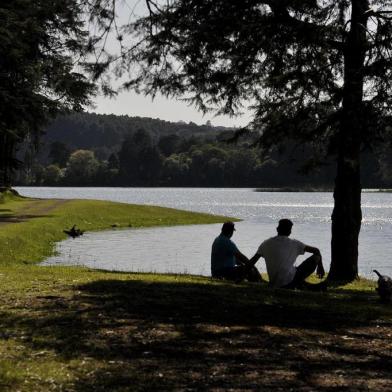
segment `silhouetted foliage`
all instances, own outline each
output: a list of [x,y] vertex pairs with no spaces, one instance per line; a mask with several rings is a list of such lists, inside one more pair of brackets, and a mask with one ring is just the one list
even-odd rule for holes
[[181,139],[178,135],[174,134],[171,134],[166,136],[164,135],[159,138],[158,147],[162,154],[167,157],[174,153],[178,152],[179,142],[180,144]]
[[52,142],[50,146],[50,150],[48,156],[53,164],[57,164],[58,166],[63,167],[65,166],[68,160],[71,153],[71,151],[68,146],[64,143],[63,142],[55,141],[56,142]]
[[71,154],[67,164],[66,172],[65,177],[66,181],[70,179],[74,184],[79,185],[87,185],[92,184],[94,180],[99,168],[99,163],[96,159],[93,152],[88,150],[77,150]]
[[161,158],[158,149],[154,144],[150,134],[145,129],[139,129],[131,136],[125,139],[119,152],[119,168],[120,182],[124,184],[131,184],[136,186],[141,185],[156,185],[156,179],[159,178],[159,173],[161,166]]
[[[95,85],[98,75],[97,70],[107,63],[109,56],[102,46],[114,20],[114,13],[107,9],[108,5],[112,6],[113,2],[102,0],[14,0],[0,2],[0,185],[11,185],[11,172],[22,163],[16,157],[17,148],[26,140],[32,146],[37,146],[43,127],[48,120],[63,112],[71,111],[79,111],[89,103],[89,97],[96,92]],[[110,89],[102,82],[103,92],[110,93]]]

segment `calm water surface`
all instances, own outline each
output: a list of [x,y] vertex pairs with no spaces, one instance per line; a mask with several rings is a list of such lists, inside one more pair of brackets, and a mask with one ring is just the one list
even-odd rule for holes
[[[330,220],[333,204],[332,193],[272,192],[255,192],[251,189],[199,188],[64,188],[42,187],[18,187],[17,191],[26,196],[46,198],[74,198],[107,200],[130,203],[156,205],[237,217],[244,220],[236,224],[237,228],[233,238],[240,250],[249,257],[254,254],[261,241],[275,234],[276,221],[283,217],[288,217],[295,222],[292,236],[310,245],[317,246],[321,249],[327,269],[330,261]],[[210,275],[209,259],[211,243],[220,230],[220,225],[200,225],[157,228],[117,230],[104,232],[87,233],[81,238],[67,240],[58,244],[58,255],[47,260],[44,264],[81,264],[95,268],[128,271],[189,273],[203,275]],[[391,256],[392,252],[392,193],[364,193],[362,197],[363,215],[363,223],[360,237],[359,258],[360,275],[371,276],[372,269],[376,268],[392,276]],[[259,270],[266,271],[262,260],[258,264]]]

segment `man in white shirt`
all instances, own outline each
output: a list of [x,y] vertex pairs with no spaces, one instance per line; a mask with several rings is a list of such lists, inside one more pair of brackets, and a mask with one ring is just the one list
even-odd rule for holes
[[[297,240],[289,238],[293,224],[289,219],[280,219],[277,229],[278,235],[270,238],[266,240],[261,244],[256,253],[250,260],[250,265],[255,264],[261,256],[265,259],[270,285],[274,288],[304,288],[316,290],[325,290],[327,285],[323,282],[319,284],[312,284],[305,282],[305,279],[315,271],[320,279],[325,275],[321,254],[318,248],[309,246]],[[294,265],[298,256],[306,252],[313,254],[296,268]]]

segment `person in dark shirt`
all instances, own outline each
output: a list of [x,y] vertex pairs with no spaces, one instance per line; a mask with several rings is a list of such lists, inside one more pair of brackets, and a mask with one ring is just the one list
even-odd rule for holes
[[234,223],[232,222],[225,222],[222,227],[221,233],[213,242],[211,254],[211,272],[213,278],[222,279],[226,279],[239,282],[245,279],[252,282],[261,282],[262,280],[260,273],[254,265],[251,265],[249,259],[239,251],[237,247],[231,238],[235,230]]

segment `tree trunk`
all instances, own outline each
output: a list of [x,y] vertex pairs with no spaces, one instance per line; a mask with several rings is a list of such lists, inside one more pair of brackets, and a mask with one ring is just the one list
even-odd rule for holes
[[363,78],[362,71],[364,63],[366,50],[366,35],[367,17],[366,12],[369,8],[368,0],[352,0],[351,28],[346,41],[344,56],[344,75],[343,102],[338,141],[337,175],[335,180],[334,199],[335,203],[332,218],[331,265],[328,279],[334,281],[352,281],[358,276],[358,239],[361,226],[362,215],[361,210],[360,156],[363,104]]
[[8,167],[7,150],[8,146],[7,145],[6,135],[4,133],[0,133],[0,187],[3,188],[7,186],[7,165]]
[[7,188],[11,187],[12,163],[12,159],[14,158],[15,148],[15,141],[10,138],[8,134],[5,132],[0,134],[0,188]]

